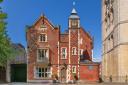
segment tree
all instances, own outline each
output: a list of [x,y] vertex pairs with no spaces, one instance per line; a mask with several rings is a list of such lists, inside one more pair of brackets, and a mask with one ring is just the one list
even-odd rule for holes
[[[11,42],[7,34],[6,27],[7,24],[5,20],[7,18],[7,14],[2,11],[2,8],[0,8],[0,66],[6,66],[7,60],[9,60],[16,56],[18,52],[18,50],[13,47]],[[0,0],[0,4],[2,1],[4,0]]]

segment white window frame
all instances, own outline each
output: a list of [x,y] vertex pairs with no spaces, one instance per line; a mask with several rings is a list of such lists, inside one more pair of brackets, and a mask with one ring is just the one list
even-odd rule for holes
[[[72,47],[72,55],[77,55],[77,51],[76,47]],[[75,49],[75,50],[74,51],[74,49]]]
[[76,73],[76,66],[72,66],[72,73]]
[[80,49],[79,51],[80,55],[83,55],[83,49]]
[[[49,67],[36,67],[34,71],[35,73],[35,78],[40,79],[45,78],[51,78],[51,68]],[[42,72],[39,72],[39,68],[40,70]],[[44,77],[41,75],[44,74]],[[47,74],[47,77],[46,76],[45,74]],[[42,71],[43,68],[44,71]],[[47,68],[47,72],[46,70]],[[40,75],[42,76],[39,76]]]
[[[67,59],[67,48],[66,47],[62,47],[61,50],[61,59],[65,59]],[[65,57],[63,58],[63,54],[62,49],[65,49],[66,50],[65,55]]]
[[[41,62],[44,61],[45,58],[49,59],[49,49],[45,48],[38,48],[37,51],[37,62]],[[43,58],[44,57],[40,58],[38,57],[40,57],[39,54],[38,50],[47,50],[46,56]]]
[[[47,42],[47,34],[45,33],[41,33],[39,36],[39,42],[46,42]],[[45,41],[43,41],[43,38],[42,40],[42,41],[41,41],[40,37],[41,35],[45,35]]]

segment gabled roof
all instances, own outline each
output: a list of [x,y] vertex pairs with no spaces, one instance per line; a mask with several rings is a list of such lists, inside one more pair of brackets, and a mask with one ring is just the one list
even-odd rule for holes
[[85,32],[88,37],[89,38],[92,40],[93,40],[89,33],[85,31],[81,26],[80,29],[84,32],[84,34]]
[[37,19],[35,23],[32,25],[34,26],[42,19],[48,21],[48,22],[53,29],[54,27],[54,25],[47,19],[45,15],[42,15],[38,18],[40,19]]

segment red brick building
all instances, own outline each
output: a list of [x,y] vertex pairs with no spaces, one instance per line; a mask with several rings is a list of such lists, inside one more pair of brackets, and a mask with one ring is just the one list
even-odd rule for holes
[[73,9],[71,15],[69,16],[68,29],[69,30],[64,33],[61,33],[60,26],[57,27],[52,24],[45,16],[41,16],[31,27],[28,27],[27,32],[27,36],[28,53],[27,80],[29,82],[42,82],[48,80],[53,80],[55,79],[60,81],[61,82],[67,82],[77,79],[75,80],[86,81],[98,81],[99,77],[99,64],[97,63],[92,62],[92,57],[93,41],[91,37],[80,25],[80,19],[75,9]]

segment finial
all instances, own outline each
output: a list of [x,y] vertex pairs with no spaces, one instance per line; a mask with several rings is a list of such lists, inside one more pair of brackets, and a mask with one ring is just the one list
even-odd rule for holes
[[40,13],[42,14],[40,15],[44,17],[46,15],[44,13]]
[[41,13],[41,16],[43,16],[43,13]]
[[42,21],[44,25],[44,20],[45,14],[43,13],[41,13],[41,17],[44,19]]
[[74,2],[76,1],[73,1],[73,5],[74,7],[76,3]]

